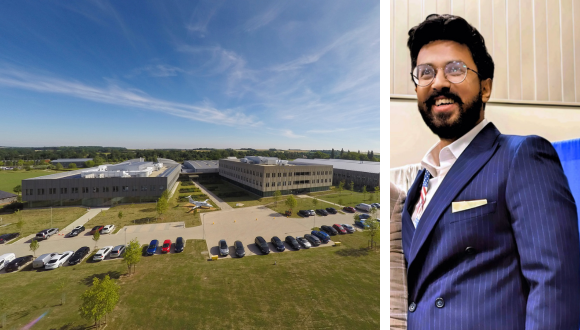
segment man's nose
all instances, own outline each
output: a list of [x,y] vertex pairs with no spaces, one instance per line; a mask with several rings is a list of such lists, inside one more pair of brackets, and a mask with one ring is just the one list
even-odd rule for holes
[[440,91],[444,88],[450,89],[451,84],[449,81],[445,76],[443,69],[441,69],[436,71],[436,75],[430,87],[436,90]]

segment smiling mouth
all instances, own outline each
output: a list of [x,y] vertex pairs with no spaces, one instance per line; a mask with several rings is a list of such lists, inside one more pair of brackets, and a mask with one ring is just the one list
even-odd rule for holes
[[455,102],[455,101],[449,98],[443,98],[445,99],[440,99],[436,100],[434,105],[436,106],[447,105],[454,104]]

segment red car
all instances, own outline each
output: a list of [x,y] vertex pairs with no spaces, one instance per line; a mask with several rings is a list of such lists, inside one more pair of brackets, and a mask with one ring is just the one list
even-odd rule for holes
[[96,226],[88,233],[92,235],[98,230],[100,234],[101,233],[104,227],[105,226],[99,225],[100,226]]
[[163,244],[161,252],[164,253],[169,253],[172,245],[171,240],[165,240]]
[[332,227],[337,230],[340,234],[346,234],[346,230],[339,224],[334,224]]
[[352,207],[344,207],[343,209],[345,212],[354,213],[357,211]]

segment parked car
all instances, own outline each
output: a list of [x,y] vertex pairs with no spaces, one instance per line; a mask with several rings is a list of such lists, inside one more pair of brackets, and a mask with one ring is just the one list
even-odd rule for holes
[[320,239],[317,237],[309,234],[305,234],[304,237],[304,238],[310,242],[311,246],[319,246],[321,243]]
[[7,242],[20,236],[20,233],[8,233],[10,234],[5,234],[0,236],[0,244],[3,244]]
[[76,226],[76,227],[72,229],[72,231],[67,235],[70,237],[75,237],[86,229],[85,228],[84,226]]
[[303,217],[308,217],[310,216],[310,212],[307,210],[301,210],[298,212],[298,216],[299,215]]
[[39,240],[43,240],[47,239],[51,236],[58,233],[59,229],[57,228],[50,228],[37,233],[35,237],[37,241]]
[[326,208],[326,211],[331,214],[337,214],[337,210],[335,208],[329,207],[330,208]]
[[239,240],[234,242],[234,247],[236,256],[241,258],[245,256],[245,250],[243,245],[241,241],[240,242]]
[[119,257],[124,253],[126,249],[125,245],[116,245],[112,250],[110,254],[110,257]]
[[380,203],[372,203],[371,206],[375,208],[380,209]]
[[153,255],[156,253],[158,246],[159,243],[158,240],[152,240],[150,243],[149,247],[147,248],[146,253],[148,255]]
[[7,254],[0,255],[0,270],[2,269],[16,258],[15,254],[13,253],[5,253]]
[[269,246],[268,245],[264,238],[260,236],[257,236],[255,239],[255,244],[260,250],[263,254],[269,254],[270,252]]
[[321,230],[330,235],[333,236],[338,234],[338,231],[332,227],[330,226],[324,225],[320,227]]
[[229,255],[229,248],[226,241],[223,239],[218,242],[219,252],[221,256],[225,256]]
[[97,251],[97,253],[93,256],[93,260],[96,261],[101,261],[105,259],[111,252],[113,248],[113,246],[106,246]]
[[113,232],[115,229],[115,225],[105,225],[102,230],[101,233],[102,234],[108,234],[113,233]]
[[317,209],[315,212],[320,215],[325,216],[329,215],[328,214],[328,212],[326,210],[322,209]]
[[89,233],[91,235],[95,235],[93,234],[97,231],[99,231],[99,233],[102,233],[102,231],[104,227],[105,226],[99,225],[94,227],[93,228]]
[[319,238],[322,243],[328,243],[330,240],[330,236],[326,233],[322,231],[318,231],[314,230],[311,233],[312,235],[317,237],[318,238]]
[[33,259],[33,255],[27,255],[29,256],[20,257],[13,260],[9,263],[6,266],[6,272],[9,272],[16,271],[22,266],[29,262]]
[[355,225],[356,225],[364,229],[366,227],[368,227],[368,225],[366,225],[364,218],[363,220],[359,220],[355,221]]
[[315,216],[316,214],[314,210],[309,210],[309,215],[311,216]]
[[182,237],[178,237],[176,240],[174,250],[176,252],[182,252],[184,249],[185,245],[185,241]]
[[90,248],[86,246],[79,248],[68,261],[69,265],[74,265],[79,263],[86,255],[90,253]]
[[354,213],[357,211],[352,207],[345,206],[343,209],[343,211],[350,213]]
[[272,236],[271,242],[278,251],[281,252],[285,251],[285,246],[283,242],[276,236],[274,236],[273,238]]
[[358,209],[366,212],[370,212],[372,208],[372,206],[368,204],[362,203],[355,205],[355,209]]
[[367,214],[363,214],[365,213],[359,215],[359,219],[364,220],[371,218],[371,215]]
[[164,241],[161,251],[161,253],[169,253],[171,249],[171,244],[172,244],[171,240],[168,239]]
[[312,246],[311,245],[310,242],[303,237],[299,237],[301,236],[297,237],[296,236],[296,240],[303,248],[308,249]]
[[58,253],[48,253],[40,256],[33,261],[33,268],[43,268],[47,262],[51,260],[53,256],[58,255]]
[[45,264],[45,269],[55,269],[63,265],[74,253],[73,251],[66,251],[59,255],[53,257],[49,262]]
[[339,224],[335,224],[332,226],[338,233],[342,234],[346,234],[348,232]]
[[348,224],[340,224],[346,231],[348,233],[354,233],[356,231],[354,227]]
[[300,245],[295,238],[291,236],[287,236],[285,239],[285,242],[291,247],[296,250],[298,250],[300,249]]

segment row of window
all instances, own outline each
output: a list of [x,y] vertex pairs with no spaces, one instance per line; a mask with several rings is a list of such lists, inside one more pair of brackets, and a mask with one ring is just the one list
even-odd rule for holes
[[[265,173],[266,178],[272,177],[276,177],[298,176],[313,175],[316,173],[316,175],[328,175],[332,173],[329,171],[316,171],[318,172],[293,172]],[[227,164],[220,164],[220,169],[222,168],[229,169],[234,171],[259,177],[263,177],[263,173],[248,169]]]
[[[148,186],[143,184],[140,188],[141,191],[156,191],[157,187],[159,187],[159,191],[165,190],[165,186],[160,186],[152,185]],[[92,187],[92,193],[106,192],[110,192],[111,187]],[[129,191],[130,186],[113,186],[112,189],[113,192],[120,192],[118,191],[127,192]],[[79,194],[79,188],[77,187],[70,187],[70,194]],[[51,195],[57,194],[57,188],[48,188],[48,194]],[[37,195],[45,195],[45,189],[43,188],[37,188]],[[26,189],[24,194],[29,196],[34,194],[34,189]],[[89,193],[91,190],[87,187],[81,187],[82,193]],[[60,194],[68,194],[68,188],[60,188]],[[139,191],[139,186],[132,186],[130,191]]]

